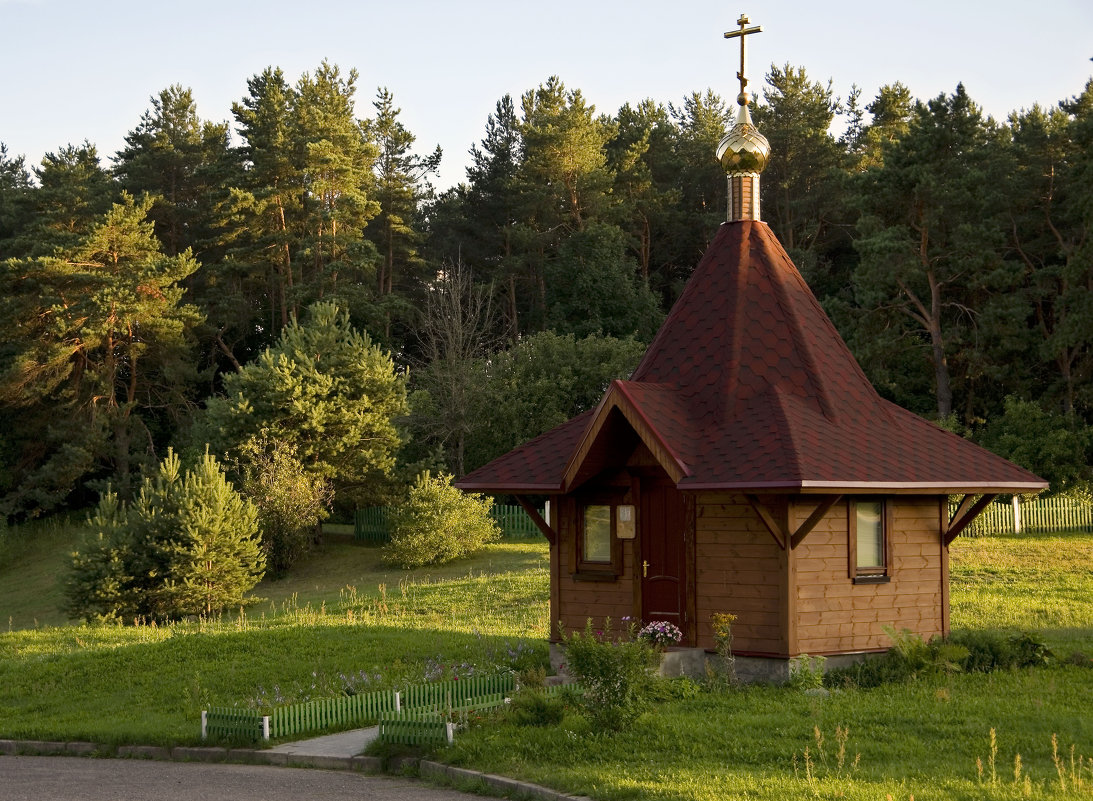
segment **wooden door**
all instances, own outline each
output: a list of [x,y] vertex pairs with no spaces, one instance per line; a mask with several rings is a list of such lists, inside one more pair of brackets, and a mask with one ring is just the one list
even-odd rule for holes
[[685,538],[686,512],[682,494],[670,484],[642,482],[640,495],[641,559],[638,567],[641,572],[642,621],[647,622],[663,620],[676,624],[685,635],[684,643],[689,640],[686,613],[687,574],[685,560]]

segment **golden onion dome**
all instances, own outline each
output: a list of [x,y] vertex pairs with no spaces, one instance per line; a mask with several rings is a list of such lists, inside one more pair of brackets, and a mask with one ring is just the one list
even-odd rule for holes
[[768,164],[771,150],[768,140],[761,134],[752,122],[746,102],[741,104],[736,123],[720,141],[716,151],[717,158],[727,174],[744,173],[760,173]]

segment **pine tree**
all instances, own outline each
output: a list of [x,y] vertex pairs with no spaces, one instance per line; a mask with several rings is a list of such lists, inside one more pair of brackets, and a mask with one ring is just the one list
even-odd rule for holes
[[116,199],[116,189],[108,174],[102,167],[95,147],[86,142],[79,146],[67,146],[45,155],[40,166],[34,170],[39,185],[29,196],[33,211],[27,224],[7,249],[11,255],[32,257],[57,255],[73,249],[111,207],[111,201]]
[[265,561],[259,544],[256,508],[233,489],[214,457],[207,453],[194,468],[183,471],[179,457],[170,450],[153,476],[145,477],[137,500],[129,507],[110,491],[104,493],[90,522],[93,534],[73,556],[73,566],[65,587],[66,611],[74,617],[90,619],[170,619],[188,615],[209,615],[247,602],[246,594],[262,579]]
[[300,279],[296,259],[299,239],[302,233],[302,211],[305,192],[303,170],[294,147],[293,110],[296,100],[294,89],[286,82],[281,69],[269,68],[248,80],[248,95],[232,107],[243,142],[239,152],[244,168],[232,191],[230,218],[224,225],[230,230],[229,260],[215,268],[218,279],[207,301],[222,312],[212,314],[222,327],[220,345],[234,361],[237,344],[243,342],[243,349],[252,349],[255,329],[268,331],[271,339],[289,322],[297,303],[296,285]]
[[419,207],[432,191],[427,179],[438,171],[442,154],[439,146],[427,157],[416,156],[411,150],[416,138],[398,119],[401,109],[395,107],[392,93],[381,87],[373,104],[377,115],[369,122],[368,130],[378,149],[378,155],[374,165],[375,181],[375,197],[379,204],[379,213],[369,229],[369,236],[376,245],[381,258],[377,279],[378,295],[390,294],[395,290],[397,273],[405,288],[407,279],[419,274],[423,263],[418,253],[421,236]]
[[291,321],[275,344],[254,361],[224,379],[225,396],[210,399],[195,431],[198,442],[208,442],[217,453],[234,451],[265,429],[269,435],[293,444],[304,467],[313,474],[330,481],[343,502],[384,491],[384,480],[394,465],[394,455],[401,441],[394,420],[406,412],[406,378],[397,372],[389,354],[351,326],[347,313],[330,302],[312,304],[303,322]]
[[960,84],[951,96],[942,95],[926,104],[918,103],[907,133],[884,148],[882,165],[861,175],[857,196],[862,210],[856,244],[862,260],[853,277],[858,304],[885,319],[895,331],[907,331],[925,341],[932,374],[936,413],[941,420],[954,412],[954,377],[968,374],[966,369],[953,369],[951,362],[964,356],[960,340],[969,321],[968,311],[981,305],[976,297],[989,273],[999,264],[1002,245],[1001,190],[1004,185],[999,154],[1002,141],[995,121],[985,117]]
[[298,291],[299,301],[310,302],[336,289],[340,273],[349,268],[357,268],[358,248],[366,225],[379,212],[379,206],[372,194],[372,168],[378,150],[354,112],[357,72],[353,70],[343,77],[339,67],[325,62],[312,75],[305,74],[297,83],[293,97],[292,137],[295,161],[303,176],[303,219],[300,260],[302,292]]
[[139,125],[125,137],[126,145],[115,157],[115,173],[122,187],[132,194],[149,193],[157,197],[148,215],[167,255],[176,256],[188,249],[200,252],[209,244],[211,216],[214,205],[212,195],[217,184],[219,164],[229,156],[227,123],[202,122],[198,117],[191,90],[175,84],[150,99],[151,108],[142,115]]
[[12,240],[31,219],[34,187],[23,156],[10,157],[6,145],[0,141],[0,259],[16,255],[11,249]]
[[11,484],[3,505],[7,513],[44,511],[63,501],[81,476],[97,465],[108,468],[122,497],[127,499],[133,458],[146,459],[189,403],[190,386],[196,375],[192,356],[193,330],[202,320],[197,308],[183,303],[181,282],[198,268],[190,256],[164,257],[146,218],[153,199],[125,196],[62,257],[10,260],[0,265],[0,306],[5,344],[0,353],[0,403],[23,422],[35,424],[10,433]]

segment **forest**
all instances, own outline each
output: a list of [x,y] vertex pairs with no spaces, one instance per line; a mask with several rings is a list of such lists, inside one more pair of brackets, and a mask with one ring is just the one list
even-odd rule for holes
[[[727,184],[713,151],[734,117],[735,105],[708,89],[665,103],[647,98],[606,113],[556,77],[495,103],[462,183],[439,193],[431,184],[443,154],[401,123],[397,101],[386,88],[361,101],[358,74],[326,62],[294,81],[273,66],[250,78],[228,121],[203,120],[191,91],[177,84],[155,95],[117,153],[105,156],[90,142],[63,145],[32,166],[0,144],[0,512],[10,522],[90,505],[106,487],[127,499],[171,449],[192,465],[208,450],[251,481],[280,470],[308,474],[341,511],[395,497],[424,470],[460,475],[597,403],[609,380],[628,375],[725,217]],[[752,115],[774,152],[762,179],[762,217],[784,244],[880,394],[1041,474],[1055,491],[1088,495],[1093,475],[1093,80],[1054,107],[1021,109],[1002,122],[986,116],[962,86],[924,101],[896,82],[867,99],[856,88],[843,100],[824,82],[789,64],[770,68]]]

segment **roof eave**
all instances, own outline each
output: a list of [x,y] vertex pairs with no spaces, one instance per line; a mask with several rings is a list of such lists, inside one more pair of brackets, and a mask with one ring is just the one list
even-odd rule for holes
[[745,492],[764,492],[793,491],[803,494],[818,493],[823,494],[839,491],[843,493],[876,494],[995,494],[1001,493],[1022,494],[1044,491],[1048,486],[1047,482],[979,482],[974,484],[962,482],[894,482],[872,481],[777,480],[762,482],[694,482],[683,480],[677,485],[680,490],[727,490]]
[[456,481],[453,485],[462,491],[490,494],[541,494],[554,495],[563,494],[563,488],[557,484],[542,484],[520,483],[505,484],[501,483],[483,483]]

